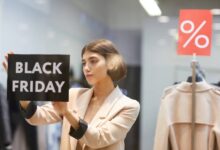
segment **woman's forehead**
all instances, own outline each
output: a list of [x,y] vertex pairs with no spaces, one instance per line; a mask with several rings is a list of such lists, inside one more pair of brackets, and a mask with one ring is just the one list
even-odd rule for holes
[[82,59],[83,60],[85,60],[93,58],[98,58],[103,57],[103,56],[97,53],[89,51],[87,51],[83,54]]

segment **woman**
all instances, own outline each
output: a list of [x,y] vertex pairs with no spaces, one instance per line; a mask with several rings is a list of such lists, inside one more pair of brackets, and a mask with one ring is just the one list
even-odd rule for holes
[[[52,102],[52,104],[48,104],[41,106],[36,106],[33,102],[25,101],[20,101],[22,112],[28,122],[33,125],[37,125],[54,123],[60,121],[62,121],[61,150],[92,150],[96,149],[109,150],[124,150],[124,140],[128,132],[134,123],[138,115],[140,107],[138,102],[123,95],[118,86],[113,85],[115,82],[126,76],[126,67],[122,58],[111,41],[103,39],[99,39],[88,44],[82,49],[81,58],[82,56],[83,72],[87,81],[92,87],[91,89],[81,88],[73,88],[69,90],[69,102]],[[3,66],[7,71],[7,63],[3,61]],[[7,55],[6,60],[7,62]]]

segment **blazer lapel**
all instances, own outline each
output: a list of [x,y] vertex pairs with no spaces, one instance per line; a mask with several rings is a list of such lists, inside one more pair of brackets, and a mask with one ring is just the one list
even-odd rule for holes
[[[87,90],[77,97],[75,101],[72,100],[70,105],[73,106],[74,106],[73,111],[77,112],[79,116],[79,117],[83,119],[87,109],[89,103],[92,95],[93,93],[93,88]],[[76,149],[77,144],[77,140],[75,138],[71,137],[69,137],[70,143],[70,149],[73,150],[71,149]],[[70,127],[70,123],[69,125],[68,129]]]
[[[111,110],[114,105],[121,96],[123,95],[121,91],[118,86],[109,94],[109,95],[105,100],[104,102],[90,123],[90,125],[92,125],[97,122],[95,120],[99,119],[100,118],[105,118]],[[78,97],[76,101],[77,103],[76,102],[77,108],[76,106],[76,111],[82,119],[84,118],[88,105],[93,94],[93,88],[90,89]]]
[[94,125],[94,124],[98,122],[96,120],[100,118],[105,118],[112,109],[114,105],[121,96],[123,95],[118,86],[110,93],[110,94],[105,100],[104,102],[94,117],[91,122],[90,125]]
[[[112,109],[114,105],[117,101],[123,94],[122,93],[118,87],[118,85],[110,94],[105,100],[104,102],[96,114],[93,118],[90,123],[90,126],[93,126],[98,123],[98,119],[105,118]],[[79,108],[81,109],[77,111],[80,113],[80,117],[84,118],[87,108],[93,93],[93,89],[90,89],[88,92],[79,97],[78,109]],[[86,144],[83,144],[82,147],[83,150],[86,148]]]
[[78,103],[76,104],[77,106],[76,110],[81,118],[83,119],[85,115],[87,108],[93,93],[93,88],[90,89],[78,97],[76,102]]

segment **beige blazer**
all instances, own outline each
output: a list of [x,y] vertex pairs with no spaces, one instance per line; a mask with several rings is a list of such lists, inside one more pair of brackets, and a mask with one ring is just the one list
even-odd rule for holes
[[[80,143],[82,143],[83,150],[124,150],[124,140],[127,133],[134,123],[139,113],[140,106],[138,102],[127,97],[121,93],[120,89],[117,86],[107,98],[96,114],[93,119],[90,123],[86,132],[82,138],[80,139]],[[75,150],[76,148],[77,140],[69,135],[70,124],[65,118],[63,119],[56,113],[51,104],[47,104],[45,105],[37,107],[37,111],[35,113],[31,118],[27,120],[30,124],[35,125],[55,123],[55,122],[62,121],[63,123],[62,128],[61,143],[60,150]],[[77,112],[81,118],[84,118],[89,102],[93,93],[93,89],[73,88],[69,90],[69,100],[68,104],[72,110]]]
[[[161,103],[158,119],[155,137],[154,146],[154,150],[191,150],[191,124],[192,92],[191,83],[183,82],[177,86],[173,86],[165,90]],[[196,84],[196,115],[195,138],[195,150],[220,150],[220,92],[218,88],[210,85],[204,81]]]

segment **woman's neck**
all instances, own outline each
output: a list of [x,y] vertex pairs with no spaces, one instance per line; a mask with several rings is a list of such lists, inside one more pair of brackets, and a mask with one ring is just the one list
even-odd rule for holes
[[113,83],[111,79],[107,79],[103,81],[98,83],[93,87],[94,89],[93,97],[96,97],[98,99],[102,99],[108,96],[114,89],[115,88]]

